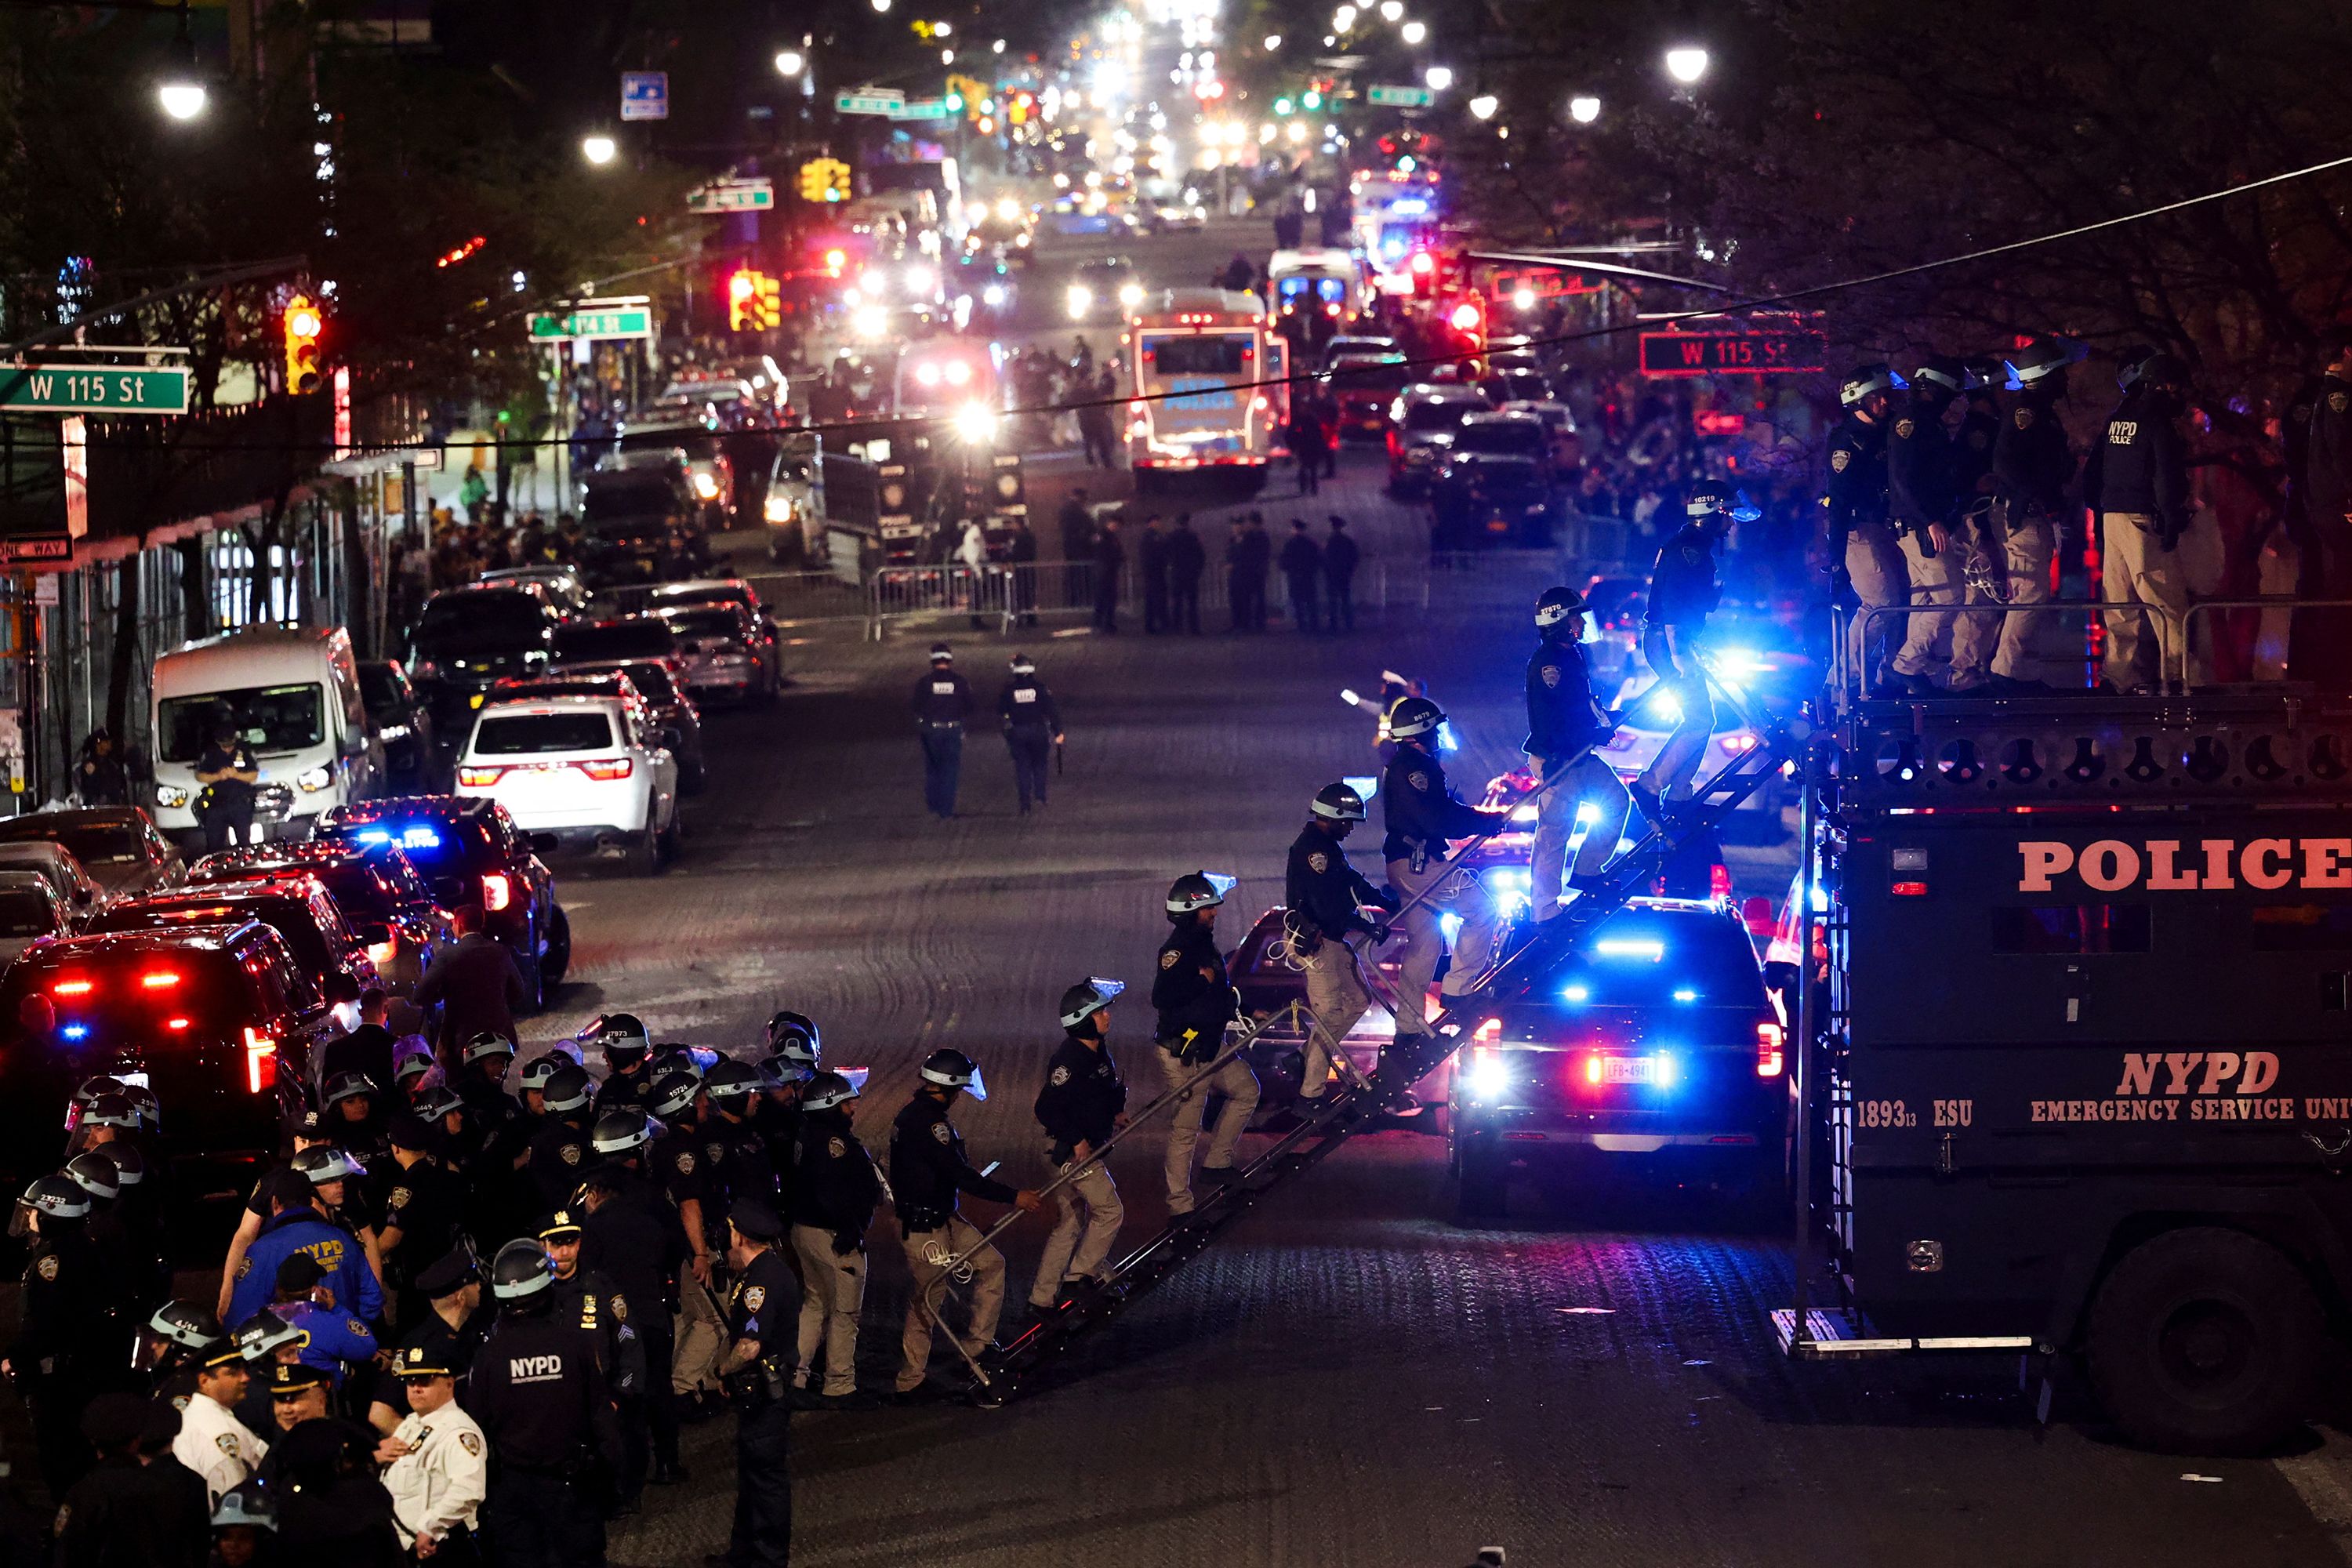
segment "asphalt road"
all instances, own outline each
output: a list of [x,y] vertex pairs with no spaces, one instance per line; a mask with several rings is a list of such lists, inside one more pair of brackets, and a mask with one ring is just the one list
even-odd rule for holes
[[[2181,1461],[2117,1447],[2070,1392],[2041,1430],[2010,1366],[1795,1369],[1777,1356],[1765,1315],[1790,1292],[1786,1248],[1671,1194],[1519,1203],[1507,1230],[1451,1227],[1441,1145],[1420,1133],[1364,1136],[1259,1211],[1093,1346],[1075,1380],[993,1413],[952,1406],[795,1417],[796,1562],[810,1565],[1338,1564],[1445,1568],[1497,1543],[1519,1564],[1953,1564],[2339,1563],[2352,1512],[2343,1438],[2315,1433],[2306,1451],[2267,1461]],[[1436,580],[1422,607],[1419,519],[1379,498],[1377,463],[1360,456],[1305,515],[1343,510],[1391,575],[1393,604],[1349,637],[1097,637],[1068,626],[1019,636],[1067,710],[1068,762],[1048,810],[1017,817],[1008,761],[982,727],[967,748],[962,816],[948,824],[925,816],[904,696],[937,634],[990,701],[1013,643],[953,624],[902,627],[880,645],[820,638],[794,647],[793,686],[778,707],[713,721],[713,789],[692,808],[688,854],[660,879],[567,877],[577,977],[530,1033],[549,1036],[604,1007],[631,1007],[665,1037],[749,1050],[772,1009],[795,1006],[822,1021],[830,1060],[872,1068],[858,1129],[877,1148],[924,1053],[950,1043],[982,1059],[996,1096],[958,1112],[976,1157],[1028,1184],[1046,1170],[1031,1111],[1062,987],[1087,973],[1148,978],[1168,881],[1199,866],[1240,875],[1230,906],[1244,921],[1279,896],[1282,855],[1316,786],[1373,767],[1369,723],[1335,699],[1390,666],[1425,676],[1466,740],[1453,772],[1469,788],[1512,756],[1527,610],[1549,568],[1517,556]],[[688,1486],[649,1493],[647,1511],[614,1534],[615,1563],[689,1564],[725,1543],[732,1465],[723,1421],[691,1431]],[[877,1222],[859,1374],[867,1388],[888,1386],[906,1289],[892,1225]],[[1157,1138],[1113,1157],[1135,1239],[1160,1222]],[[1120,1007],[1113,1047],[1132,1081],[1150,1083],[1147,1018]],[[1013,1301],[1022,1300],[1045,1226],[1028,1220],[1009,1237]],[[1743,855],[1743,890],[1778,891],[1784,857]],[[1279,530],[1294,509],[1286,496],[1258,502]],[[1200,514],[1213,548],[1224,513]]]

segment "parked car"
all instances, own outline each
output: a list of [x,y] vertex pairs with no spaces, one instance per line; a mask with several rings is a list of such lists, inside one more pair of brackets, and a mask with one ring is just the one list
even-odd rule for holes
[[577,567],[566,563],[550,563],[486,570],[479,574],[478,582],[491,585],[534,585],[559,612],[568,616],[585,614],[591,595]]
[[552,877],[536,851],[556,847],[553,837],[524,833],[496,800],[454,796],[405,796],[371,802],[329,814],[320,824],[319,837],[326,841],[398,846],[425,879],[436,903],[447,910],[472,904],[484,911],[484,931],[513,952],[534,1009],[568,970],[572,938]]
[[655,659],[666,661],[677,672],[683,672],[683,653],[676,633],[667,619],[648,613],[599,620],[573,622],[561,628],[554,638],[555,661],[560,664],[623,659]]
[[47,841],[67,848],[110,898],[121,898],[174,886],[185,878],[185,866],[181,851],[163,836],[144,810],[135,806],[100,806],[35,813],[0,820],[0,844]]
[[752,611],[735,602],[717,602],[678,606],[656,605],[656,611],[673,626],[681,645],[686,685],[698,698],[719,696],[737,700],[772,700],[779,694],[778,640]]
[[395,790],[428,790],[438,786],[446,772],[437,750],[438,733],[430,707],[398,660],[361,661],[358,670],[362,703],[383,747],[388,788]]
[[689,796],[699,794],[707,783],[707,767],[698,707],[687,693],[675,665],[668,659],[639,659],[563,661],[555,668],[558,674],[623,674],[651,706],[666,744],[678,763],[681,791]]
[[1538,547],[1550,543],[1559,503],[1551,478],[1551,442],[1541,422],[1533,417],[1489,413],[1470,415],[1463,422],[1432,480],[1433,537],[1436,549],[1461,550],[1486,544]]
[[583,482],[581,521],[584,535],[577,550],[578,563],[593,589],[686,578],[706,568],[711,557],[707,536],[709,510],[715,499],[703,496],[693,480],[699,477],[705,489],[715,482],[708,473],[696,474],[685,452],[676,450],[636,450],[606,458]]
[[1416,383],[1401,392],[1391,410],[1387,442],[1390,493],[1402,497],[1422,495],[1467,415],[1486,410],[1486,401],[1470,389]]
[[0,870],[30,870],[47,879],[78,930],[83,921],[103,909],[110,900],[104,889],[68,848],[49,839],[0,842]]
[[635,875],[649,875],[665,868],[677,849],[677,768],[645,704],[618,696],[560,695],[488,703],[481,711],[457,765],[458,795],[496,800],[527,833],[551,837],[557,849],[625,857]]
[[352,927],[320,880],[304,871],[288,870],[231,883],[206,883],[118,901],[85,923],[91,932],[176,929],[194,924],[236,924],[257,920],[279,931],[299,966],[325,992],[335,979],[348,980],[357,991],[383,984],[366,941]]
[[43,939],[72,934],[73,926],[68,911],[47,880],[37,872],[24,870],[0,870],[0,968],[15,962],[27,947]]
[[289,874],[306,874],[319,879],[367,951],[388,990],[411,994],[436,955],[457,939],[450,910],[441,907],[404,851],[394,846],[315,840],[223,850],[205,857],[190,871],[190,887],[230,885]]
[[468,721],[474,698],[502,677],[538,674],[552,660],[557,631],[565,622],[541,592],[531,587],[474,585],[438,592],[427,600],[409,640],[408,675],[425,695],[440,734],[460,735]]

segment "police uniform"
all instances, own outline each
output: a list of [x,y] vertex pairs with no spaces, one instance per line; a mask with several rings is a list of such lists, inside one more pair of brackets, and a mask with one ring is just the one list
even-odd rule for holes
[[[906,1257],[916,1285],[903,1321],[901,1365],[895,1383],[899,1393],[910,1393],[925,1381],[933,1337],[933,1313],[944,1293],[946,1261],[982,1242],[982,1233],[956,1212],[961,1193],[1004,1205],[1015,1201],[1016,1189],[980,1173],[970,1163],[945,1103],[932,1094],[918,1091],[893,1121],[889,1166]],[[1005,1259],[992,1246],[983,1246],[968,1260],[972,1277],[968,1335],[962,1341],[966,1352],[976,1356],[992,1342],[1003,1307]]]
[[[1937,663],[1948,663],[1956,616],[1948,609],[1962,602],[1962,578],[1958,539],[1937,551],[1929,533],[1932,527],[1953,528],[1956,517],[1954,447],[1941,423],[1946,403],[1915,391],[1907,405],[1898,410],[1886,441],[1888,510],[1909,579],[1911,605],[1937,606],[1939,612],[1907,616],[1898,649],[1889,663],[1894,674],[1909,681],[1927,681]],[[1976,672],[1973,683],[1981,683],[1981,672]]]
[[504,1310],[475,1358],[467,1392],[468,1407],[499,1463],[479,1517],[492,1538],[494,1562],[601,1563],[604,1559],[606,1478],[619,1472],[619,1435],[596,1332],[543,1307],[537,1310]]
[[663,1479],[678,1473],[677,1419],[672,1387],[676,1341],[670,1307],[687,1249],[679,1221],[660,1194],[643,1176],[629,1173],[619,1194],[607,1197],[593,1210],[577,1214],[582,1230],[580,1269],[609,1279],[608,1314],[629,1331],[632,1356],[642,1367],[633,1387],[622,1390],[625,1448],[631,1495],[651,1465]]
[[755,1100],[749,1121],[761,1141],[772,1190],[767,1198],[780,1214],[790,1212],[789,1188],[797,1155],[799,1133],[803,1115],[795,1084],[788,1096],[780,1096],[773,1089],[763,1090]]
[[62,1496],[89,1461],[78,1427],[85,1404],[100,1387],[109,1364],[100,1331],[106,1321],[94,1252],[79,1222],[45,1215],[21,1280],[21,1328],[8,1353],[19,1391],[29,1406],[37,1457],[51,1496]]
[[[1177,1090],[1223,1050],[1225,1026],[1238,1016],[1236,998],[1211,929],[1187,917],[1176,921],[1158,955],[1151,996],[1158,1016],[1155,1037],[1159,1064],[1171,1090]],[[1164,1164],[1170,1213],[1181,1215],[1194,1208],[1191,1170],[1210,1094],[1224,1098],[1202,1166],[1209,1172],[1230,1172],[1238,1141],[1260,1099],[1260,1087],[1245,1057],[1238,1054],[1202,1081],[1183,1091],[1170,1125]]]
[[[2194,521],[2177,402],[2142,382],[2126,395],[2095,439],[2084,479],[2085,501],[2098,517],[2102,531],[2102,596],[2107,600],[2151,605],[2161,613],[2149,616],[2136,609],[2103,611],[2107,641],[2104,677],[2116,690],[2158,689],[2163,680],[2181,678],[2183,619],[2190,596],[2177,544]],[[2203,658],[2190,652],[2188,679],[2201,685]],[[2155,621],[2156,643],[2151,647],[2146,630],[2148,620]]]
[[647,1055],[632,1068],[614,1068],[598,1088],[593,1100],[593,1109],[597,1114],[616,1109],[647,1110],[656,1076]]
[[823,1394],[840,1398],[856,1392],[856,1343],[868,1265],[863,1240],[882,1190],[871,1159],[856,1134],[849,1112],[838,1107],[805,1113],[801,1129],[792,1189],[792,1240],[803,1284],[793,1384],[807,1387],[820,1341],[826,1355]]
[[[1127,1102],[1127,1089],[1106,1044],[1066,1034],[1048,1061],[1045,1079],[1033,1109],[1047,1137],[1047,1157],[1058,1174],[1066,1174],[1079,1159],[1076,1146],[1082,1141],[1097,1151],[1113,1135]],[[1123,1208],[1106,1163],[1098,1160],[1054,1192],[1059,1215],[1044,1248],[1028,1300],[1034,1308],[1051,1309],[1063,1284],[1091,1279],[1100,1273],[1123,1222]]]
[[972,710],[973,702],[968,680],[950,668],[937,666],[914,682],[911,703],[924,757],[926,806],[934,814],[945,819],[955,816],[964,722]]
[[216,1507],[223,1494],[257,1473],[268,1451],[268,1444],[238,1418],[234,1411],[200,1392],[193,1394],[181,1412],[181,1427],[172,1445],[173,1456],[203,1481],[209,1504]]
[[1371,1002],[1358,974],[1356,952],[1348,937],[1377,929],[1360,913],[1362,904],[1392,909],[1396,901],[1370,884],[1348,861],[1341,841],[1315,822],[1309,822],[1288,848],[1285,887],[1286,942],[1304,971],[1307,1005],[1314,1020],[1304,1052],[1299,1094],[1303,1100],[1319,1099],[1328,1085],[1331,1059]]
[[1643,630],[1642,651],[1661,685],[1672,693],[1680,711],[1675,729],[1637,782],[1653,795],[1668,799],[1688,798],[1691,782],[1714,730],[1716,714],[1707,679],[1691,647],[1721,598],[1716,575],[1715,540],[1711,531],[1694,520],[1676,531],[1660,550],[1654,569]]
[[584,1173],[596,1163],[583,1116],[551,1116],[530,1142],[527,1169],[545,1212],[565,1205]]
[[136,1395],[116,1391],[95,1399],[76,1434],[107,1450],[109,1456],[54,1496],[60,1500],[51,1525],[56,1541],[55,1562],[62,1568],[81,1568],[85,1564],[179,1564],[204,1562],[211,1534],[204,1485],[179,1464],[143,1463],[131,1447],[142,1436],[147,1415],[146,1404]]
[[1449,910],[1461,916],[1452,964],[1441,991],[1446,998],[1462,994],[1486,965],[1499,926],[1499,910],[1475,876],[1449,863],[1447,839],[1478,837],[1500,820],[1500,816],[1469,806],[1453,796],[1438,757],[1417,738],[1402,742],[1384,775],[1381,790],[1386,829],[1383,849],[1389,882],[1408,904],[1428,893],[1400,917],[1406,945],[1399,959],[1399,1037],[1423,1033],[1425,997],[1444,946],[1439,916]]
[[[428,1414],[410,1413],[395,1427],[391,1436],[408,1449],[383,1469],[381,1480],[392,1499],[395,1524],[403,1543],[413,1550],[420,1537],[432,1539],[436,1548],[430,1561],[461,1566],[478,1560],[472,1537],[487,1493],[489,1459],[488,1440],[479,1424],[455,1400]],[[404,1379],[429,1374],[426,1369],[448,1370],[421,1352],[404,1354],[394,1371]]]
[[1849,626],[1847,656],[1853,680],[1865,691],[1874,685],[1871,651],[1902,637],[1899,617],[1870,617],[1865,611],[1904,604],[1907,591],[1904,559],[1887,521],[1888,474],[1885,427],[1856,409],[1849,411],[1832,433],[1826,450],[1830,560],[1843,568],[1862,607]]
[[[1611,732],[1591,683],[1590,668],[1580,639],[1581,613],[1559,624],[1560,637],[1542,636],[1528,665],[1526,685],[1528,732],[1522,748],[1532,761],[1539,759],[1542,781],[1559,780],[1538,797],[1537,825],[1531,847],[1529,901],[1533,917],[1538,923],[1559,914],[1567,852],[1580,805],[1591,805],[1595,814],[1577,854],[1573,875],[1580,879],[1599,877],[1615,852],[1630,810],[1630,800],[1619,776],[1596,748]],[[1314,983],[1311,962],[1308,970],[1311,1005]]]
[[[2074,459],[2053,392],[2036,384],[2029,384],[2012,402],[1994,438],[1991,472],[1994,500],[1988,524],[2010,605],[2040,605],[2051,600],[2050,571],[2057,550],[2058,521],[2065,510],[2065,489],[2074,474]],[[2031,612],[1964,617],[1956,636],[1955,667],[1986,668],[1997,680],[2048,684],[2052,670],[2037,648],[2053,616],[2047,612]]]
[[271,1310],[289,1324],[310,1336],[297,1357],[300,1363],[324,1372],[334,1387],[341,1389],[348,1371],[372,1363],[378,1345],[373,1331],[338,1301],[333,1307],[321,1306],[306,1300],[275,1304]]
[[384,1230],[399,1229],[400,1240],[385,1255],[385,1281],[398,1305],[398,1321],[413,1324],[428,1310],[428,1299],[418,1290],[415,1279],[424,1268],[447,1254],[457,1245],[465,1202],[465,1183],[453,1172],[428,1155],[392,1173],[385,1196],[383,1220]]
[[1042,805],[1047,798],[1048,766],[1053,738],[1062,731],[1061,718],[1050,691],[1034,674],[1014,674],[1000,695],[998,705],[1013,762],[1021,812],[1026,815],[1034,802]]
[[735,1343],[757,1342],[757,1357],[731,1376],[729,1386],[739,1415],[736,1435],[737,1488],[728,1557],[734,1568],[782,1568],[789,1562],[792,1511],[789,1466],[791,1406],[782,1366],[787,1349],[786,1334],[796,1318],[798,1289],[790,1268],[776,1248],[783,1228],[771,1207],[761,1200],[747,1200],[732,1205],[730,1218],[747,1239],[763,1244],[751,1258],[730,1295],[726,1320]]

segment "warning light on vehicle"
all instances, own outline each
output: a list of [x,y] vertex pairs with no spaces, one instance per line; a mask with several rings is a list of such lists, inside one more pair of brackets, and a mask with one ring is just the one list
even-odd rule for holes
[[1774,1078],[1781,1075],[1784,1068],[1784,1029],[1778,1022],[1764,1021],[1757,1024],[1757,1075],[1761,1078]]
[[1454,309],[1450,317],[1451,324],[1458,331],[1468,331],[1476,330],[1482,318],[1475,303],[1465,301]]
[[1612,938],[1596,942],[1594,950],[1600,956],[1618,959],[1659,962],[1664,958],[1664,945],[1662,942],[1643,939]]
[[244,1044],[249,1093],[258,1094],[275,1087],[277,1075],[276,1043],[273,1038],[247,1025],[244,1030]]
[[511,879],[504,872],[488,872],[482,875],[483,904],[486,910],[491,912],[502,911],[510,905],[512,895]]
[[177,986],[181,982],[181,975],[175,972],[166,971],[156,971],[142,974],[141,982],[142,987],[149,989],[159,989]]
[[70,980],[58,983],[52,986],[53,994],[60,995],[86,995],[93,991],[95,984],[87,980]]

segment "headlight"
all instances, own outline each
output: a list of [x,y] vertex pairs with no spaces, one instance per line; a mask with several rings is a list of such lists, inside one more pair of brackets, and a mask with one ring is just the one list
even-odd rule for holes
[[1511,1076],[1508,1065],[1500,1054],[1482,1050],[1475,1052],[1465,1075],[1465,1087],[1473,1099],[1490,1100],[1498,1098],[1510,1087]]
[[161,806],[176,808],[186,805],[191,794],[186,790],[174,785],[158,784],[155,789],[155,801]]
[[921,267],[908,267],[904,275],[905,286],[910,297],[919,298],[929,294],[936,287],[936,278],[929,268]]
[[1146,291],[1140,284],[1131,282],[1122,286],[1118,291],[1119,301],[1125,308],[1133,309],[1140,306],[1144,300]]
[[853,310],[851,320],[853,331],[862,339],[877,340],[885,336],[888,329],[888,315],[885,309],[874,305],[862,305]]
[[983,289],[982,302],[990,308],[1000,308],[1004,304],[1006,296],[1004,289],[1001,285],[992,284]]
[[698,497],[705,500],[716,500],[719,493],[719,487],[715,478],[708,473],[697,472],[692,477],[692,486]]
[[298,775],[296,782],[302,790],[309,793],[316,793],[329,788],[334,780],[332,766],[323,764],[306,771]]
[[793,512],[792,501],[786,496],[772,494],[766,500],[764,506],[765,520],[771,524],[784,524],[793,521]]
[[993,437],[998,424],[996,413],[985,405],[978,403],[968,403],[956,411],[952,422],[956,434],[963,440],[976,444],[985,442]]
[[1066,295],[1067,312],[1072,320],[1084,319],[1091,310],[1093,300],[1093,291],[1087,285],[1074,283],[1068,287]]
[[1008,223],[1016,221],[1020,215],[1020,208],[1018,204],[1013,197],[1000,197],[995,205],[995,213],[1000,220]]

